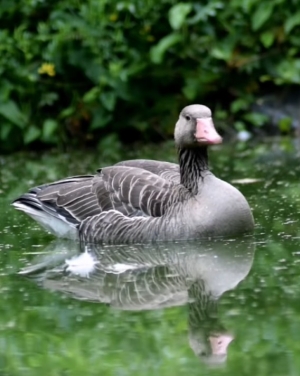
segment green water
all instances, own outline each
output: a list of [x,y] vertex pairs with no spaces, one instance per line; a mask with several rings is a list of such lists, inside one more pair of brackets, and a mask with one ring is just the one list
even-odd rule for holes
[[[9,206],[9,202],[30,187],[45,182],[76,174],[90,173],[102,165],[108,165],[120,159],[138,157],[175,161],[173,143],[114,154],[109,152],[56,154],[19,154],[0,158],[1,177],[0,196],[0,374],[5,376],[24,375],[251,375],[300,375],[300,231],[299,227],[300,207],[300,143],[289,139],[280,139],[248,144],[225,145],[210,152],[211,164],[216,175],[235,184],[248,198],[256,220],[255,237],[219,242],[193,242],[152,246],[89,248],[88,252],[93,256],[92,261],[77,259],[80,251],[75,243],[56,241],[25,215]],[[222,355],[213,355],[211,342],[217,339],[223,343]],[[30,278],[20,273],[31,272]]]

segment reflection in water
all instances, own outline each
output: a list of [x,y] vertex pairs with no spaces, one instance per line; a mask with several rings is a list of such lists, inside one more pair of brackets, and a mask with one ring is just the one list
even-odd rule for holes
[[21,270],[19,273],[34,278],[45,288],[71,294],[74,298],[106,303],[117,309],[130,310],[151,310],[188,304],[189,343],[195,354],[204,361],[211,364],[223,363],[226,359],[228,346],[234,337],[223,327],[218,317],[218,301],[224,292],[234,288],[245,278],[251,269],[254,253],[254,240],[250,237],[237,240],[229,240],[223,241],[166,243],[147,245],[118,246],[88,245],[81,246],[77,243],[65,240],[56,240],[46,248],[46,255],[35,259],[31,265]]

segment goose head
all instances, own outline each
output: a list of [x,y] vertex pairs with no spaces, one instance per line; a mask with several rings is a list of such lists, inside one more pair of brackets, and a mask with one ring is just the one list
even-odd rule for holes
[[217,132],[214,126],[212,118],[211,110],[207,107],[203,105],[193,104],[195,105],[190,105],[182,109],[175,127],[174,135],[176,146],[182,149],[199,147],[208,145],[219,144],[222,142],[222,138]]

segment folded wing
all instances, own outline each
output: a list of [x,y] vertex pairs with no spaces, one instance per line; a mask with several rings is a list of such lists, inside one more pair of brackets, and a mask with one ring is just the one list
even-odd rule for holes
[[189,197],[189,192],[179,184],[179,174],[178,165],[170,163],[144,160],[121,162],[123,163],[101,169],[96,175],[78,176],[72,177],[52,183],[36,187],[17,199],[14,204],[22,210],[32,213],[45,211],[51,216],[73,224],[78,224],[87,218],[93,217],[110,210],[115,210],[126,216],[131,218],[143,216],[161,217],[172,204]]
[[[99,205],[107,210],[114,209],[128,216],[148,216],[157,217],[162,216],[165,212],[174,202],[181,201],[189,196],[189,192],[182,186],[141,168],[118,165],[110,167],[104,168],[100,171],[99,176],[95,177],[94,181],[93,190],[99,201]],[[103,195],[103,191],[110,193],[108,202],[107,195]]]

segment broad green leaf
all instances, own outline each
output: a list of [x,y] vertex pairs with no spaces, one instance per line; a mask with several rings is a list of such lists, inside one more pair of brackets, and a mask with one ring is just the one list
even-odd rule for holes
[[286,34],[289,34],[293,28],[299,25],[300,25],[300,11],[296,13],[287,18],[284,24],[284,29]]
[[255,32],[257,30],[262,26],[263,26],[266,21],[271,17],[273,10],[275,4],[271,1],[269,2],[261,2],[256,9],[256,10],[252,16],[252,28]]
[[247,113],[244,117],[244,119],[248,121],[253,125],[259,127],[263,126],[269,119],[269,118],[267,115],[256,112],[250,112],[252,113]]
[[35,126],[33,125],[31,125],[26,131],[24,137],[24,143],[27,144],[28,144],[36,140],[40,137],[41,133],[41,130]]
[[26,116],[22,113],[17,105],[14,101],[10,101],[6,102],[0,103],[0,114],[8,120],[17,126],[22,129],[26,126]]
[[46,119],[43,124],[42,131],[42,135],[44,140],[46,141],[54,134],[58,127],[58,123],[56,120],[52,119]]
[[74,114],[75,110],[75,108],[71,106],[69,107],[68,107],[61,111],[59,115],[60,118],[67,118]]
[[[14,87],[12,83],[9,81],[5,79],[3,79],[1,80],[0,93],[0,101],[3,102],[7,102],[9,99],[9,97]],[[0,73],[2,73],[1,70],[2,70],[0,66]]]
[[111,111],[115,108],[116,100],[116,96],[114,92],[105,92],[100,95],[100,98],[103,105],[107,110]]
[[277,82],[280,84],[286,83],[287,84],[300,84],[300,59],[290,59],[288,60],[284,60],[278,64],[276,68],[277,74]]
[[230,108],[232,113],[235,113],[241,110],[245,110],[249,107],[249,103],[252,101],[247,98],[248,97],[242,97],[237,99],[232,102]]
[[99,87],[96,86],[94,87],[84,94],[83,98],[83,102],[85,103],[89,103],[93,102],[98,98],[100,90]]
[[178,43],[182,40],[183,36],[181,34],[177,33],[172,33],[163,38],[159,41],[157,45],[153,46],[150,51],[150,56],[151,60],[153,63],[160,64],[163,60],[164,55],[169,48]]
[[47,92],[43,94],[38,104],[40,107],[47,106],[52,106],[56,100],[57,101],[59,99],[59,95],[55,92]]
[[251,11],[251,9],[254,5],[259,4],[261,0],[238,0],[234,1],[238,4],[239,4],[239,6],[243,7],[243,9],[247,12]]
[[192,78],[188,78],[186,79],[186,83],[182,90],[183,93],[186,98],[190,100],[194,100],[196,97],[198,93],[199,87],[199,81],[193,77]]
[[191,10],[192,8],[192,4],[190,3],[178,3],[172,7],[169,11],[169,22],[173,30],[177,30],[180,29],[186,19],[186,18],[188,14]]
[[96,111],[94,112],[90,126],[90,130],[93,130],[105,127],[112,119],[112,115],[103,109],[104,108],[98,110],[94,110]]
[[7,140],[8,137],[10,132],[11,131],[13,126],[12,125],[11,123],[1,123],[0,132],[0,139],[4,141]]
[[120,74],[123,68],[123,64],[121,62],[117,61],[118,62],[112,61],[109,64],[108,68],[110,73],[113,77],[118,77]]
[[223,41],[223,44],[217,45],[211,49],[211,56],[221,60],[229,61],[231,58],[234,46],[234,44],[232,43],[228,43]]
[[270,47],[273,43],[275,38],[275,33],[271,31],[267,31],[262,34],[261,33],[260,39],[262,43],[266,48]]

